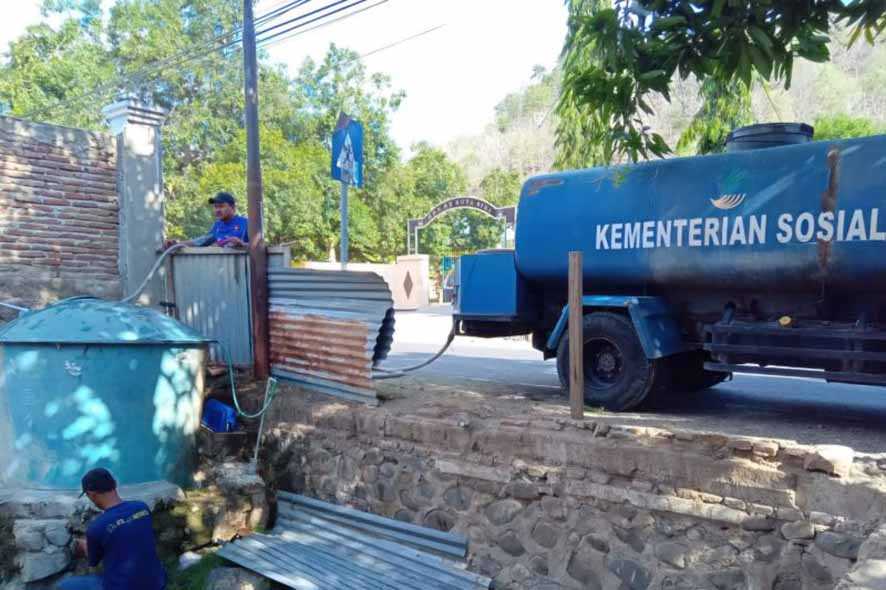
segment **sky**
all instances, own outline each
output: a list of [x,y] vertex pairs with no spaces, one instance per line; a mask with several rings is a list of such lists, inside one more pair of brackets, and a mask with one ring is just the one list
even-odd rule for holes
[[[364,61],[370,70],[389,73],[394,88],[405,90],[407,98],[392,120],[392,133],[403,149],[423,140],[442,146],[459,136],[479,133],[493,118],[493,108],[505,95],[527,85],[534,65],[555,66],[565,36],[566,12],[563,0],[390,0],[385,3],[353,17],[274,45],[268,48],[272,61],[286,64],[293,73],[307,56],[320,60],[331,41],[363,54],[440,25],[440,29],[418,38],[366,57]],[[0,23],[0,46],[2,50],[29,25],[40,22],[39,0],[17,0],[12,7],[6,7]],[[281,4],[281,0],[260,0],[256,9],[257,16]]]

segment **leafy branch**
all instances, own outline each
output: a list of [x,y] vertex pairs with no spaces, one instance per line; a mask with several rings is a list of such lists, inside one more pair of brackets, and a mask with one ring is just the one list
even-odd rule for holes
[[582,166],[665,156],[671,151],[665,140],[646,125],[643,118],[654,114],[650,98],[657,93],[669,101],[671,81],[677,75],[684,79],[694,75],[700,82],[713,78],[727,86],[737,81],[749,89],[755,72],[764,81],[779,81],[789,88],[796,58],[819,62],[829,61],[828,41],[833,27],[850,29],[850,45],[863,36],[872,44],[886,27],[886,0],[827,0],[808,2],[786,2],[772,0],[567,0],[570,14],[563,56],[563,84],[558,110],[558,163],[561,167]]

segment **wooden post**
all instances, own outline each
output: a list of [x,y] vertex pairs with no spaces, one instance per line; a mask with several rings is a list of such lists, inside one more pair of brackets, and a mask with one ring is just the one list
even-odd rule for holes
[[166,267],[166,297],[167,303],[172,305],[168,309],[169,315],[177,320],[180,319],[177,304],[175,288],[174,269],[174,260],[175,256],[173,254],[167,258]]
[[582,303],[583,291],[583,252],[573,251],[569,253],[568,315],[568,324],[570,383],[569,394],[571,415],[572,419],[582,419],[584,415],[584,400],[583,307]]

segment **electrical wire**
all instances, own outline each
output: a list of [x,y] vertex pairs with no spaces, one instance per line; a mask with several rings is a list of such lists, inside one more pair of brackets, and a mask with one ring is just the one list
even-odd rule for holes
[[[257,40],[257,46],[263,48],[279,43],[349,18],[386,3],[391,0],[382,0],[371,5],[323,22],[312,27],[289,34],[302,27],[337,13],[367,2],[369,0],[359,0],[354,3],[323,15],[308,22],[302,23],[264,38]],[[196,55],[190,55],[184,59],[155,70],[150,77],[143,74],[140,80],[132,79],[124,79],[122,83],[139,81],[143,84],[161,75],[164,71],[191,61],[200,61],[222,50],[233,47],[235,51],[240,51],[242,47],[239,39]],[[43,115],[51,110],[61,107],[71,107],[85,100],[96,101],[95,92],[103,90],[101,86],[87,94],[54,104],[22,115],[25,119]],[[397,46],[428,34],[446,26],[442,24],[432,28],[377,48],[358,56],[358,58],[364,58]],[[257,31],[257,36],[268,32],[270,28]],[[325,6],[327,8],[346,0],[339,0],[335,3]],[[297,0],[299,5],[310,0]],[[121,85],[116,80],[113,87]],[[299,19],[292,19],[286,22],[294,22]],[[107,85],[106,89],[113,88]]]
[[[271,26],[256,32],[256,37],[263,33],[266,33],[305,19],[349,1],[350,0],[334,0],[334,1],[322,7],[307,13],[301,14],[291,19]],[[346,6],[335,10],[327,14],[322,14],[314,19],[304,24],[309,24],[332,14],[339,12],[348,8],[350,6]],[[356,5],[366,2],[368,0],[357,0]]]
[[391,1],[389,0],[380,0],[380,1],[347,14],[339,16],[304,30],[295,33],[291,35],[286,36],[282,33],[278,33],[270,37],[258,41],[259,47],[265,47],[276,44],[315,30],[320,29],[333,24],[337,22],[342,21]]
[[419,38],[443,28],[446,24],[441,24],[413,35],[399,40],[384,46],[375,49],[360,55],[361,59],[375,54],[392,48],[402,44]]
[[[272,9],[256,18],[254,22],[257,25],[266,22],[309,2],[311,0],[292,0],[282,4],[278,3],[278,8]],[[238,30],[242,32],[242,27]]]
[[[219,42],[242,33],[242,26],[215,36],[207,43],[197,49],[199,53],[195,53],[193,48],[179,52],[160,61],[144,67],[129,74],[122,80],[114,80],[107,83],[93,88],[87,93],[32,111],[23,114],[22,117],[31,119],[41,116],[58,107],[71,107],[86,99],[94,100],[96,93],[114,89],[127,83],[132,84],[147,81],[151,75],[215,53],[240,43],[239,38],[227,42],[219,46],[215,46]],[[286,4],[267,13],[258,16],[255,20],[256,25],[263,24],[287,13],[312,0],[292,0]]]

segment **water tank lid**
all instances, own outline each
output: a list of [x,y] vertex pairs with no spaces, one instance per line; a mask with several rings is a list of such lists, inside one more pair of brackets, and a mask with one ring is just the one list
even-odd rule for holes
[[208,343],[208,339],[189,327],[153,309],[89,297],[76,297],[60,301],[45,308],[26,313],[0,328],[0,343],[118,344],[189,344]]
[[730,132],[727,137],[727,141],[756,140],[764,140],[770,138],[781,139],[785,134],[790,135],[796,135],[808,140],[812,139],[814,135],[814,128],[808,124],[791,122],[783,123],[763,123],[750,125],[738,128]]

